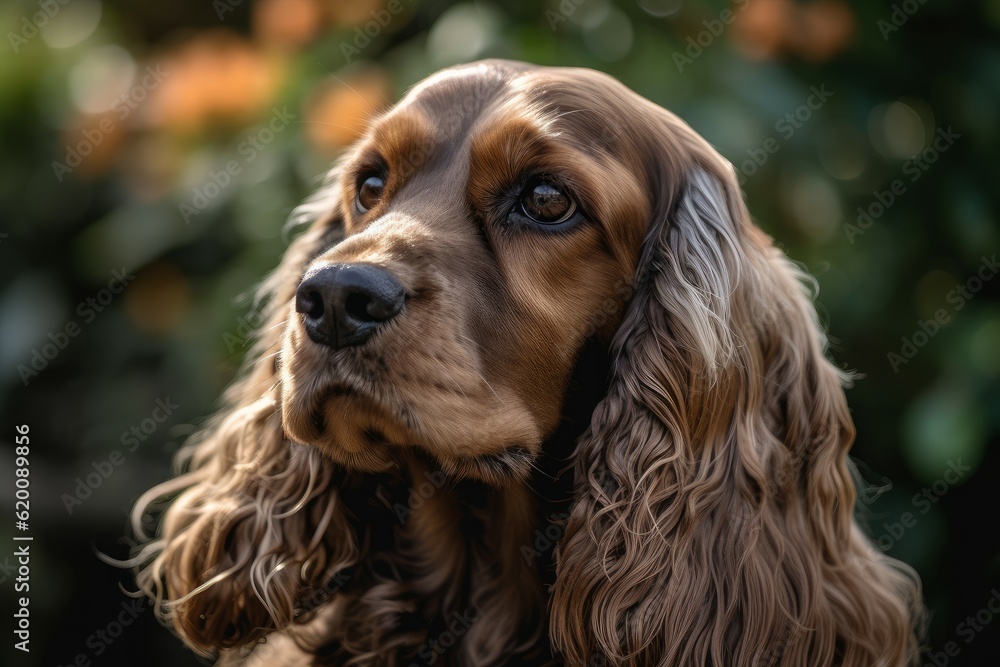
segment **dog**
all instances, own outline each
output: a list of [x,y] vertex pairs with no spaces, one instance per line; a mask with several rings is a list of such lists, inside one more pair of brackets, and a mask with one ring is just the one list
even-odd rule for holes
[[227,406],[182,453],[182,474],[149,491],[138,503],[138,517],[158,498],[169,498],[157,537],[140,554],[139,584],[186,645],[225,664],[737,666],[903,666],[919,658],[920,583],[911,569],[876,550],[854,520],[855,489],[847,454],[855,434],[843,391],[850,377],[829,362],[806,278],[749,219],[732,166],[679,118],[599,71],[490,60],[443,70],[418,84],[341,158],[322,189],[294,215],[305,226],[260,292],[268,314],[247,367],[228,393]]

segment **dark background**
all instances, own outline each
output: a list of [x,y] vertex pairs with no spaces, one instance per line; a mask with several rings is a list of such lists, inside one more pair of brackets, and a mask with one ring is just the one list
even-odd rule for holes
[[[1000,586],[1000,533],[996,516],[1000,463],[1000,278],[957,292],[1000,248],[997,214],[1000,2],[890,2],[795,1],[585,0],[462,4],[400,0],[367,43],[354,32],[386,6],[382,0],[69,1],[32,36],[38,2],[19,0],[0,7],[0,427],[0,501],[13,510],[14,425],[31,425],[32,653],[13,652],[13,517],[0,521],[0,588],[4,665],[64,665],[83,654],[95,664],[197,664],[147,608],[110,645],[95,637],[120,613],[130,575],[99,561],[97,551],[123,558],[129,552],[127,514],[137,495],[169,475],[171,452],[213,409],[245,350],[247,303],[238,299],[275,265],[287,243],[283,221],[372,113],[442,66],[489,56],[600,68],[683,117],[741,170],[750,210],[763,228],[819,280],[818,309],[829,330],[835,362],[864,376],[847,394],[859,432],[853,452],[868,486],[858,510],[880,546],[919,569],[931,613],[930,644],[935,653],[955,641],[960,655],[926,664],[992,665],[1000,655],[1000,618],[984,609]],[[157,399],[178,405],[131,452],[122,435],[152,417]],[[112,472],[85,498],[66,507],[79,482],[99,469]],[[296,117],[265,144],[261,129],[284,107]],[[64,344],[35,376],[25,370],[53,339]],[[121,269],[135,277],[119,295],[103,289]],[[231,160],[241,172],[218,190],[211,183]],[[971,634],[963,619],[978,614],[992,621]],[[959,138],[933,149],[937,132],[948,129]],[[958,461],[968,469],[958,480],[946,471]],[[166,74],[142,82],[147,66]],[[261,140],[251,158],[247,137]],[[105,299],[99,313],[86,299]],[[920,325],[944,313],[942,325]],[[204,204],[194,215],[182,206]]]

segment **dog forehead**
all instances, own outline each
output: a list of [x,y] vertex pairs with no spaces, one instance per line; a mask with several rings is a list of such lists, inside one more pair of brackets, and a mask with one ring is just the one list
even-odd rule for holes
[[467,152],[474,140],[499,126],[533,124],[544,134],[550,130],[550,120],[568,110],[581,110],[587,101],[567,91],[567,79],[572,79],[572,72],[566,69],[547,68],[514,61],[489,60],[444,70],[416,84],[378,123],[384,128],[404,127],[416,122],[427,130],[417,140],[431,145],[433,152],[452,160]]
[[635,117],[634,111],[653,105],[607,74],[585,68],[540,66],[516,61],[492,59],[443,70],[416,84],[393,109],[386,118],[417,112],[431,123],[439,140],[459,145],[485,127],[514,118],[534,121],[541,127],[556,129],[550,122],[559,120],[558,134],[567,131],[598,144],[618,144],[631,133],[623,119]]
[[501,84],[509,80],[509,70],[490,61],[483,61],[475,63],[443,69],[425,78],[414,85],[403,99],[416,99],[424,95],[438,93],[443,90],[458,92],[464,90],[494,86]]
[[438,122],[463,118],[475,118],[494,105],[518,98],[534,105],[544,106],[551,101],[557,101],[562,105],[571,100],[584,106],[597,89],[609,89],[618,82],[607,75],[583,68],[547,67],[514,61],[492,59],[442,70],[415,84],[398,103],[396,109],[403,110],[413,107],[430,114]]
[[388,115],[388,117],[416,112],[427,118],[440,133],[455,137],[467,134],[475,123],[500,101],[510,97],[511,83],[514,73],[503,61],[484,61],[478,63],[443,70],[419,82],[405,95]]

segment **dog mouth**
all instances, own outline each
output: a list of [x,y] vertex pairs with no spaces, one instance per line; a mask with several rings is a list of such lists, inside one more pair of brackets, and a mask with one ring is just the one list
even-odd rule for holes
[[447,476],[460,479],[475,479],[494,486],[501,486],[528,479],[536,454],[527,446],[516,444],[483,453],[458,453],[435,446],[424,432],[413,409],[405,403],[391,402],[343,382],[339,382],[314,392],[311,397],[287,402],[283,411],[286,433],[291,439],[320,447],[327,455],[340,464],[362,472],[383,472],[398,468],[407,450],[418,450],[435,462]]
[[324,387],[317,387],[307,396],[302,397],[301,405],[314,429],[314,436],[321,439],[339,431],[352,431],[359,443],[369,446],[402,445],[412,438],[411,432],[417,429],[416,419],[406,404],[368,388],[364,388],[348,380],[339,380]]
[[478,455],[441,459],[440,455],[435,457],[441,465],[444,472],[458,477],[476,479],[495,486],[502,486],[508,483],[527,480],[532,468],[535,456],[528,448],[518,445],[513,445],[502,450]]
[[[456,479],[472,479],[499,486],[528,479],[542,440],[520,397],[496,385],[491,387],[464,354],[456,353],[411,352],[406,363],[395,364],[388,361],[411,349],[383,340],[379,347],[368,345],[333,351],[292,336],[286,343],[277,390],[281,398],[282,425],[289,440],[315,446],[336,463],[361,472],[384,472],[399,468],[409,455],[420,451],[436,463],[442,472]],[[455,364],[444,371],[440,364]]]

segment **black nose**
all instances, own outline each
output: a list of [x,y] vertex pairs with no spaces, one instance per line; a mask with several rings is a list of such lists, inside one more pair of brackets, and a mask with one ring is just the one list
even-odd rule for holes
[[307,274],[297,289],[295,304],[296,311],[305,315],[304,322],[307,333],[314,342],[337,349],[365,342],[379,326],[396,316],[403,308],[405,291],[398,281],[386,270],[369,264],[341,264],[327,266]]

